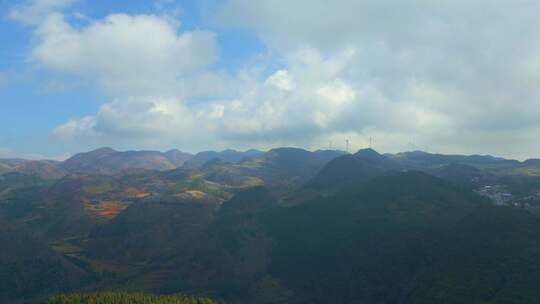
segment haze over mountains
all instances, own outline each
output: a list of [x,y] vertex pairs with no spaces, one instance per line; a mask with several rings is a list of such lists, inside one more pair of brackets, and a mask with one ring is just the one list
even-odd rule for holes
[[[30,175],[37,175],[44,178],[57,178],[67,174],[102,174],[111,175],[130,170],[154,170],[163,171],[183,167],[193,169],[199,168],[209,161],[216,159],[231,163],[239,163],[253,158],[262,157],[266,153],[255,149],[243,152],[229,149],[222,151],[205,151],[197,153],[195,155],[175,149],[166,152],[141,150],[137,151],[117,151],[111,148],[104,147],[91,151],[77,154],[64,161],[12,159],[0,159],[0,173],[11,172],[18,172]],[[540,167],[540,159],[528,159],[522,162],[515,160],[496,157],[488,155],[452,155],[436,154],[420,151],[385,154],[386,158],[402,164],[408,168],[419,168],[452,164],[476,165],[488,166],[529,167]],[[374,159],[382,156],[371,149],[364,149],[355,154],[362,159]],[[346,154],[342,151],[332,150],[322,150],[315,152],[319,155],[326,153],[330,157],[340,154]],[[284,151],[284,147],[268,151],[267,155],[280,150]],[[303,149],[287,148],[300,154]]]
[[174,149],[166,152],[152,151],[117,151],[111,148],[104,147],[89,152],[77,154],[62,162],[45,160],[41,161],[32,161],[21,159],[0,159],[0,172],[17,172],[42,175],[42,177],[56,178],[66,174],[104,174],[109,175],[124,172],[122,171],[139,169],[144,170],[157,170],[161,171],[174,169],[185,165],[191,168],[197,168],[212,159],[216,158],[231,162],[237,162],[245,158],[256,156],[262,154],[262,152],[254,150],[243,152],[231,150],[227,150],[219,152],[210,151],[198,153],[194,155]]

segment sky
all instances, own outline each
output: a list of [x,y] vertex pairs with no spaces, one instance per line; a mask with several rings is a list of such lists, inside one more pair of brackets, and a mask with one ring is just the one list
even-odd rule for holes
[[0,0],[0,157],[15,157],[63,159],[74,153],[107,146],[121,150],[138,149],[166,150],[174,148],[189,152],[230,148],[241,149],[289,146],[311,149],[344,149],[347,139],[352,149],[366,148],[371,137],[375,149],[386,152],[417,150],[442,153],[485,154],[521,159],[540,157],[540,4],[537,0],[408,0],[280,0],[264,1],[242,0],[30,0],[16,1]]

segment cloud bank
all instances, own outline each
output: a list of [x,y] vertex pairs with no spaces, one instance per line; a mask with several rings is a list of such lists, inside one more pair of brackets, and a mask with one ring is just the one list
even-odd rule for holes
[[230,0],[219,4],[219,12],[213,17],[220,26],[246,29],[258,35],[272,55],[269,61],[281,63],[268,74],[264,63],[241,68],[234,72],[217,71],[213,65],[220,60],[216,33],[202,30],[191,31],[183,30],[178,19],[157,15],[137,15],[115,14],[77,28],[68,22],[60,10],[72,1],[32,1],[28,7],[18,6],[11,14],[12,18],[34,27],[36,40],[31,57],[34,63],[53,72],[73,75],[93,81],[110,99],[102,104],[98,112],[86,117],[76,117],[53,130],[54,137],[67,141],[83,141],[101,144],[121,142],[142,146],[164,147],[176,146],[188,149],[288,145],[316,148],[328,145],[327,141],[342,142],[350,138],[355,148],[365,146],[369,137],[375,137],[378,147],[383,150],[426,149],[445,152],[486,153],[495,151],[499,154],[517,157],[531,156],[540,146],[536,138],[540,129],[540,21],[535,14],[540,8],[538,1],[439,1],[341,0],[329,2],[321,0],[269,1]]
[[[540,148],[535,142],[540,125],[540,91],[537,84],[540,80],[540,22],[534,13],[540,9],[540,3],[533,1],[491,1],[487,2],[469,1],[362,1],[342,0],[329,2],[320,0],[310,1],[274,1],[262,3],[244,0],[229,0],[218,16],[222,24],[252,29],[272,48],[284,54],[307,45],[325,54],[351,46],[357,50],[356,58],[349,62],[343,78],[356,92],[371,88],[373,96],[368,102],[374,105],[388,104],[368,113],[362,112],[370,118],[358,118],[370,123],[355,129],[377,133],[380,140],[397,139],[401,145],[409,140],[421,147],[427,146],[444,151],[479,152],[497,151],[502,154],[520,156],[532,154],[527,150]],[[396,149],[396,143],[387,143],[388,149]]]

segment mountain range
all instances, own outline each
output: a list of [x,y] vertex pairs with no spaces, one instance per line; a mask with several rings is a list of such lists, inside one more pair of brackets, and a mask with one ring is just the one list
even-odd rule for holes
[[417,151],[393,154],[381,154],[371,148],[352,153],[328,150],[310,151],[294,148],[277,148],[265,152],[253,150],[245,151],[203,152],[193,155],[175,150],[118,152],[108,147],[78,154],[62,162],[11,159],[0,161],[0,240],[4,249],[0,251],[0,303],[41,303],[51,296],[63,293],[115,291],[206,296],[228,303],[457,303],[535,303],[540,296],[540,219],[540,168],[534,159],[522,162],[489,156],[442,155]]
[[[69,174],[91,174],[112,175],[131,170],[151,170],[164,171],[182,167],[193,169],[199,168],[211,160],[218,159],[230,163],[239,163],[252,159],[256,159],[270,155],[272,151],[295,151],[300,154],[303,149],[286,148],[280,148],[265,152],[252,149],[244,152],[229,149],[221,151],[207,151],[196,153],[195,155],[175,149],[166,152],[154,151],[117,151],[111,148],[100,148],[92,151],[77,154],[64,161],[12,159],[0,159],[0,174],[8,172],[18,172],[30,175],[35,175],[45,179],[57,179]],[[384,157],[409,168],[423,169],[431,167],[433,168],[451,164],[459,164],[475,166],[501,168],[540,168],[540,159],[529,159],[522,162],[515,160],[501,158],[488,155],[453,155],[435,154],[417,151],[393,154],[385,154]],[[359,150],[364,159],[378,156],[369,154],[375,152],[379,156],[383,156],[370,149]],[[346,154],[339,151],[316,151],[321,157],[326,152],[328,157],[338,154]]]

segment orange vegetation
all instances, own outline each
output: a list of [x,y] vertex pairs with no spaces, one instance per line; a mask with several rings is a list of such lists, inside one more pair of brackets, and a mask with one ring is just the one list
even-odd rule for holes
[[114,201],[102,201],[95,205],[91,205],[87,204],[85,209],[92,215],[100,218],[111,219],[118,215],[120,213],[127,208],[127,204],[123,202],[118,201]]

